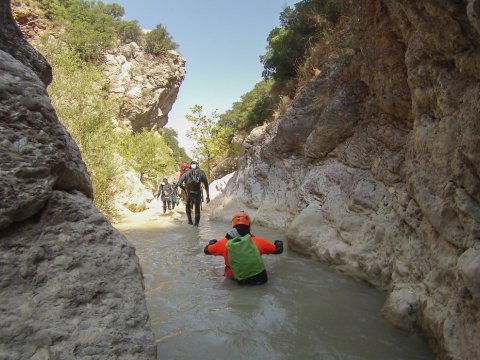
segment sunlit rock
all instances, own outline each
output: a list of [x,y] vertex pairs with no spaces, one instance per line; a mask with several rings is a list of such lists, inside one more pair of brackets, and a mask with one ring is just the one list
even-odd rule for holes
[[314,257],[340,271],[373,285],[388,293],[383,312],[388,319],[403,329],[423,331],[440,359],[475,359],[480,357],[480,308],[478,304],[478,245],[480,237],[480,99],[478,1],[458,2],[377,0],[360,2],[352,17],[362,19],[356,34],[360,39],[357,48],[338,57],[328,57],[318,75],[299,89],[285,114],[268,125],[263,132],[252,134],[256,140],[248,143],[246,156],[241,160],[237,171],[211,208],[214,217],[236,206],[247,206],[254,221],[286,230],[289,248]]
[[2,19],[0,30],[0,199],[0,347],[1,357],[7,359],[111,359],[115,358],[156,359],[156,348],[154,338],[148,323],[148,316],[143,290],[142,272],[134,248],[106,219],[92,203],[92,186],[78,148],[58,119],[48,97],[46,86],[51,80],[50,66],[22,37],[11,16],[9,0],[0,0],[0,12]]
[[135,43],[131,43],[122,46],[105,55],[105,74],[107,78],[108,89],[118,105],[118,118],[134,131],[144,129],[156,131],[160,129],[168,123],[168,114],[176,99],[181,84],[185,76],[185,61],[178,52],[172,50],[166,51],[159,56],[154,56],[147,53]]

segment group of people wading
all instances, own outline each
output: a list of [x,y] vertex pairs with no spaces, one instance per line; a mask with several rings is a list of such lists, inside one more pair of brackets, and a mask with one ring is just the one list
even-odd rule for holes
[[[251,221],[249,216],[244,210],[234,214],[232,218],[232,229],[228,231],[224,237],[219,240],[211,239],[204,249],[204,254],[224,257],[225,267],[224,275],[228,278],[235,280],[240,284],[259,285],[268,282],[268,277],[262,257],[263,254],[281,254],[283,250],[283,240],[276,240],[272,243],[261,237],[256,236],[251,233]],[[189,167],[185,162],[180,169],[180,176],[177,183],[168,184],[168,178],[164,177],[158,189],[157,198],[161,196],[164,213],[168,209],[173,210],[178,203],[179,196],[185,204],[188,223],[198,227],[200,220],[201,204],[203,200],[202,183],[206,193],[206,203],[210,203],[209,188],[209,183],[204,171],[200,169],[198,160],[193,160]],[[192,222],[192,208],[195,214]],[[179,194],[177,188],[181,189]]]
[[[209,184],[205,172],[198,167],[199,163],[198,160],[192,160],[190,167],[185,163],[181,165],[180,172],[180,176],[178,182],[170,184],[167,177],[163,177],[163,181],[160,185],[157,192],[157,199],[160,197],[163,203],[163,212],[165,213],[167,209],[172,211],[178,203],[180,197],[185,204],[188,221],[189,225],[199,226],[200,219],[201,205],[203,198],[202,183],[206,192],[206,203],[210,203],[209,190]],[[195,211],[194,222],[192,220],[192,209]],[[178,194],[178,188],[182,189]]]

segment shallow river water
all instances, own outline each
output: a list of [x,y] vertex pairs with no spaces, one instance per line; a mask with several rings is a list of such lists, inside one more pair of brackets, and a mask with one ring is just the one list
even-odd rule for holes
[[[209,221],[203,217],[199,228],[187,225],[184,212],[167,215],[157,215],[144,221],[116,224],[117,228],[135,245],[141,264],[145,280],[147,305],[158,348],[158,359],[273,359],[350,359],[395,360],[434,359],[425,342],[420,337],[404,335],[380,317],[379,312],[385,297],[374,289],[335,272],[307,257],[286,250],[280,255],[263,256],[269,277],[268,284],[254,287],[240,286],[223,276],[223,258],[204,255],[203,248],[210,239],[222,237],[229,228],[229,224]],[[271,241],[284,238],[280,232],[253,225],[252,232]]]

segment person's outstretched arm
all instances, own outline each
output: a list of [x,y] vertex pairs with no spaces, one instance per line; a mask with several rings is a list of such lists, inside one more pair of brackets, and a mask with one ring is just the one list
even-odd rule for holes
[[283,251],[283,241],[281,240],[275,240],[274,244],[265,239],[260,237],[254,236],[252,234],[252,239],[256,245],[259,250],[261,254],[281,254]]
[[207,255],[212,255],[212,254],[209,249],[209,246],[213,245],[218,242],[217,241],[216,239],[212,239],[212,241],[211,239],[207,245],[206,245],[204,249],[204,253]]
[[219,240],[214,239],[210,240],[208,244],[206,245],[204,249],[204,253],[207,255],[221,256],[225,256],[226,254],[226,245],[227,239],[223,238]]
[[281,240],[276,240],[275,239],[274,244],[276,248],[273,254],[279,254],[283,253],[283,241]]

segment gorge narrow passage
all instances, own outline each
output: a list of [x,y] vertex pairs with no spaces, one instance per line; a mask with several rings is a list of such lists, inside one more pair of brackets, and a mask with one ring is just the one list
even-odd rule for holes
[[[182,204],[180,208],[166,214],[161,214],[160,208],[154,208],[116,225],[136,247],[145,279],[145,290],[151,325],[156,336],[159,359],[406,359],[434,359],[424,340],[418,337],[404,335],[381,318],[378,314],[385,298],[378,291],[332,271],[316,261],[288,251],[288,244],[283,254],[263,256],[269,276],[269,283],[258,287],[240,286],[223,276],[223,258],[204,255],[203,248],[211,238],[220,238],[230,228],[228,224],[208,220],[207,214],[203,214],[199,229],[188,225]],[[280,232],[252,224],[252,232],[272,241],[285,238]]]

